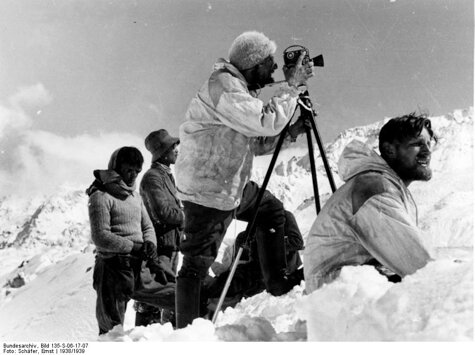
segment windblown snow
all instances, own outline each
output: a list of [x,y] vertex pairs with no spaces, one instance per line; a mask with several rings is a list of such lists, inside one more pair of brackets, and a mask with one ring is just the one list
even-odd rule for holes
[[[304,282],[282,297],[273,297],[265,292],[243,300],[234,308],[224,309],[215,324],[208,320],[198,319],[186,329],[173,330],[171,324],[134,327],[134,314],[130,303],[124,325],[99,338],[95,315],[95,294],[92,288],[93,246],[90,240],[85,189],[90,181],[76,188],[62,186],[54,195],[22,197],[15,193],[0,196],[0,287],[0,338],[4,341],[185,341],[189,340],[210,341],[473,341],[473,107],[444,116],[432,117],[432,123],[439,140],[433,151],[432,165],[433,177],[431,181],[411,184],[410,188],[418,205],[420,226],[425,234],[425,241],[434,259],[425,267],[397,284],[390,283],[369,266],[345,267],[337,280],[308,295],[303,294]],[[307,147],[282,150],[268,189],[284,201],[285,207],[294,212],[305,239],[315,218],[315,209]],[[336,162],[345,145],[353,139],[359,139],[377,148],[377,133],[385,120],[372,125],[350,129],[340,134],[326,149],[337,185],[342,183],[337,174]],[[218,272],[229,265],[225,248],[244,227],[240,223],[230,227],[214,271]],[[322,204],[329,196],[331,191],[315,144],[318,181]],[[270,159],[266,157],[257,159],[254,170],[254,179],[262,181]]]

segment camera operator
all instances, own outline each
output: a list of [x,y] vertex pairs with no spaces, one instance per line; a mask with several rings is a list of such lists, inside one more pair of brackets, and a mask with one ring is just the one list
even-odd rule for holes
[[[275,148],[279,134],[290,120],[296,108],[299,92],[298,88],[314,75],[312,62],[302,65],[303,53],[295,65],[283,68],[286,83],[281,86],[267,104],[257,98],[259,89],[274,81],[272,75],[277,68],[273,55],[277,45],[262,33],[251,31],[242,33],[233,42],[229,51],[229,61],[221,58],[216,63],[212,74],[192,100],[186,114],[186,120],[180,127],[181,150],[175,166],[178,196],[184,202],[185,224],[185,237],[179,248],[184,256],[182,266],[178,274],[176,296],[177,328],[183,328],[200,315],[200,306],[206,304],[206,299],[200,301],[201,285],[215,259],[225,233],[233,218],[250,222],[256,202],[259,189],[249,183],[254,155],[270,154]],[[262,201],[259,207],[256,223],[256,240],[260,254],[260,264],[266,290],[276,297],[289,291],[294,285],[285,277],[284,210],[281,202],[276,199]],[[295,140],[297,136],[305,132],[305,124],[303,120],[298,121],[289,127],[286,143]]]

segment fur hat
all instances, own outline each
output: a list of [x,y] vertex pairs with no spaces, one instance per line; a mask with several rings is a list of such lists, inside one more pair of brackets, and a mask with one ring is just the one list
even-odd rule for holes
[[154,162],[161,157],[175,144],[179,144],[179,138],[171,137],[168,132],[164,129],[159,129],[161,130],[151,132],[145,139],[145,146],[147,150],[149,150],[152,155],[152,162]]
[[274,41],[272,41],[262,33],[255,31],[249,31],[241,34],[234,40],[229,50],[229,59],[230,63],[240,70],[248,69],[264,61],[269,56],[275,53],[277,47]]

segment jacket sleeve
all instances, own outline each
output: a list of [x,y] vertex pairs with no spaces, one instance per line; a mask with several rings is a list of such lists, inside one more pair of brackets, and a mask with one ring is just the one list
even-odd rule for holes
[[91,236],[92,240],[96,246],[110,252],[121,253],[129,253],[132,249],[133,245],[132,241],[117,235],[111,232],[111,218],[110,213],[111,203],[102,192],[95,192],[90,197],[88,207],[91,230]]
[[403,277],[413,273],[426,265],[431,258],[429,254],[421,242],[421,232],[409,216],[402,202],[394,194],[385,192],[374,196],[367,200],[353,217],[353,223],[359,239],[361,243],[368,251],[372,255],[382,264],[390,269],[394,272]]
[[250,93],[238,90],[229,92],[222,93],[217,104],[216,109],[219,114],[218,117],[223,123],[248,137],[269,136],[275,136],[279,134],[291,118],[296,108],[299,91],[287,85],[281,88],[270,100],[266,105],[259,99],[253,97]]
[[141,225],[144,243],[146,241],[150,241],[156,246],[157,246],[157,242],[152,222],[144,205],[142,201],[141,204]]
[[152,215],[159,219],[159,221],[153,221],[156,223],[158,222],[166,224],[180,226],[184,220],[184,214],[180,206],[177,205],[175,197],[169,192],[165,181],[161,178],[155,175],[151,175],[146,178],[147,179],[142,181],[142,186],[141,191],[142,197],[149,210],[153,211]]

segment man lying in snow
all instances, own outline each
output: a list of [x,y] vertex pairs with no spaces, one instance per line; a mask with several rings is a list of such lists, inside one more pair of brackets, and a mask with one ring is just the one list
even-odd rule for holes
[[436,141],[429,119],[423,115],[419,116],[412,114],[392,119],[383,126],[379,135],[379,148],[381,156],[360,141],[352,141],[344,150],[338,163],[339,173],[345,183],[329,199],[316,219],[309,233],[304,254],[304,266],[307,294],[336,278],[343,266],[368,264],[374,265],[392,281],[413,273],[427,264],[430,257],[421,240],[421,233],[417,226],[417,207],[407,186],[414,181],[427,181],[431,179],[432,173],[430,166],[432,141]]
[[[136,147],[123,147],[112,153],[107,170],[94,170],[95,180],[86,192],[89,196],[88,206],[92,240],[96,247],[96,256],[93,277],[93,286],[97,293],[96,314],[100,334],[106,333],[115,326],[123,323],[128,301],[133,299],[168,309],[174,310],[175,283],[166,282],[174,279],[174,272],[158,259],[156,247],[157,243],[152,223],[139,194],[135,190],[135,181],[142,168],[143,156]],[[142,261],[147,261],[148,270],[153,274],[156,282],[144,280],[141,276]]]

